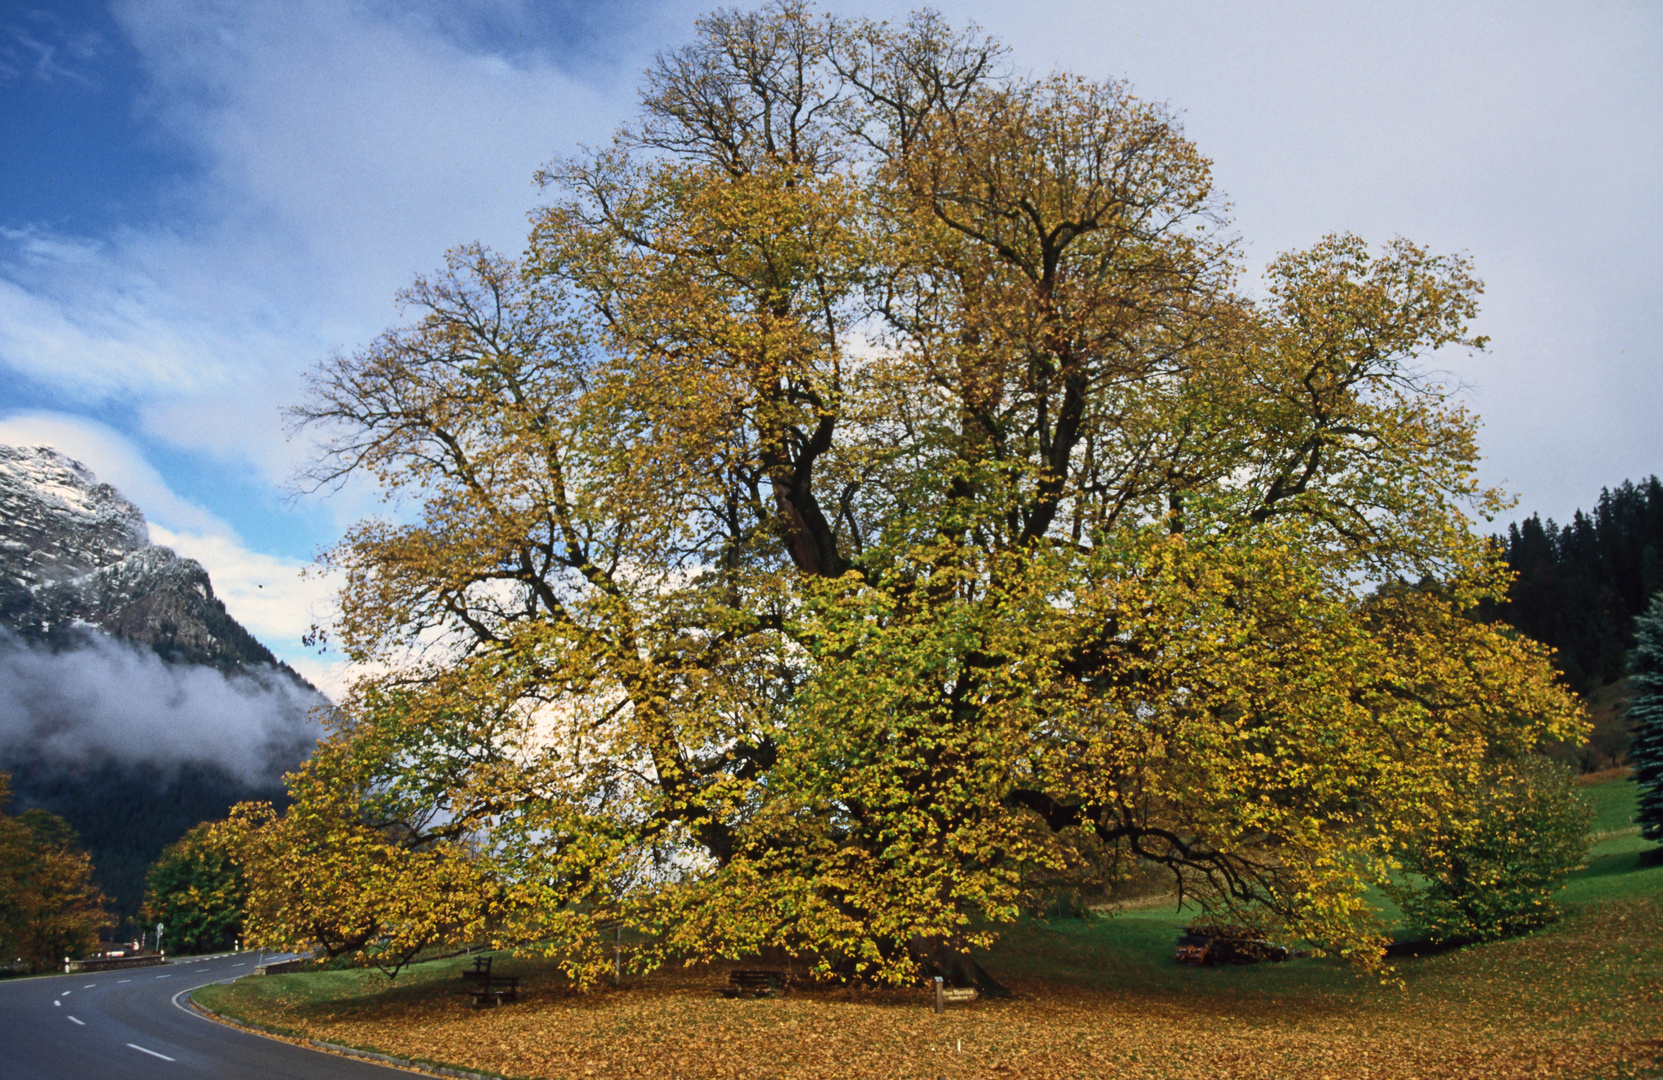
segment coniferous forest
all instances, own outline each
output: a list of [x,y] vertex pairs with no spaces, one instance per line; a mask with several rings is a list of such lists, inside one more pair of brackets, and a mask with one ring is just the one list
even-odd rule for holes
[[1506,620],[1525,634],[1556,649],[1555,661],[1572,687],[1585,696],[1624,676],[1628,651],[1634,646],[1634,619],[1663,585],[1663,485],[1655,475],[1639,483],[1626,481],[1616,488],[1603,490],[1592,512],[1577,511],[1563,527],[1533,514],[1496,540],[1505,547],[1508,563],[1517,576],[1506,603],[1491,614]]

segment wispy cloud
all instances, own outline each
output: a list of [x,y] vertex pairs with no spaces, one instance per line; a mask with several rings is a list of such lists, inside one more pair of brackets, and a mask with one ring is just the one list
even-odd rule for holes
[[19,12],[0,22],[0,80],[27,78],[47,82],[63,79],[90,85],[94,80],[91,66],[102,50],[102,40],[97,34],[71,31],[62,18],[41,7]]
[[129,259],[64,239],[30,235],[30,265],[0,258],[0,357],[16,372],[51,387],[62,400],[90,403],[130,396],[200,394],[229,382],[224,355],[199,321],[170,318],[180,301]]
[[329,353],[362,345],[397,318],[392,294],[454,244],[479,238],[513,251],[522,242],[536,166],[582,139],[602,136],[628,102],[593,66],[575,77],[550,50],[504,48],[446,31],[440,22],[378,6],[304,2],[277,6],[187,0],[169,3],[119,3],[113,10],[151,82],[135,108],[144,123],[190,153],[198,171],[166,200],[166,219],[132,222],[105,236],[73,237],[35,223],[0,232],[0,364],[46,387],[64,404],[124,401],[143,419],[144,434],[173,447],[252,464],[274,483],[291,475],[305,448],[286,441],[278,408],[299,396],[299,373]]

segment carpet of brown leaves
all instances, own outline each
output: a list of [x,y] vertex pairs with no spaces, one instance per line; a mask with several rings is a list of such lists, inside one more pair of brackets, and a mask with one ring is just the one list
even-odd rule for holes
[[722,973],[703,969],[664,973],[628,986],[580,996],[533,977],[520,1003],[475,1011],[447,983],[327,1005],[267,994],[258,1010],[243,1002],[243,1015],[302,1031],[310,1037],[515,1077],[790,1078],[1177,1078],[1294,1078],[1643,1077],[1663,1067],[1663,903],[1645,900],[1610,905],[1558,933],[1411,961],[1399,987],[1336,972],[1323,961],[1303,961],[1312,977],[1278,975],[1279,984],[1261,992],[1247,968],[1231,972],[1189,971],[1140,987],[1125,979],[1012,978],[1013,1000],[982,1002],[935,1016],[923,991],[791,993],[774,1000],[725,1000],[714,992]]

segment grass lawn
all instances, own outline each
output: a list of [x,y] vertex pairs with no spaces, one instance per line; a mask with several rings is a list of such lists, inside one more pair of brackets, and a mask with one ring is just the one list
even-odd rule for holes
[[1589,788],[1603,840],[1560,896],[1566,919],[1536,935],[1398,963],[1402,986],[1386,986],[1332,961],[1306,959],[1253,967],[1187,968],[1172,963],[1172,942],[1183,917],[1167,908],[1015,927],[983,962],[1017,994],[934,1015],[923,990],[792,993],[776,1000],[728,1001],[713,993],[726,973],[706,968],[670,971],[585,995],[570,993],[538,962],[498,958],[498,972],[524,976],[521,1002],[475,1012],[460,994],[460,959],[416,966],[391,984],[374,972],[336,972],[251,978],[197,992],[203,1005],[315,1038],[512,1077],[812,1078],[1319,1077],[1652,1077],[1663,1075],[1663,868],[1638,865],[1646,844],[1627,823],[1635,785],[1621,781]]

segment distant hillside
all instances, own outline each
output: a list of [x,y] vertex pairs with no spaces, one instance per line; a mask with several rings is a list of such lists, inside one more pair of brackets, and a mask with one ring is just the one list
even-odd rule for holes
[[307,714],[326,700],[227,613],[202,565],[151,542],[140,509],[80,464],[50,448],[0,446],[0,770],[11,773],[17,810],[38,806],[62,816],[79,832],[93,859],[96,879],[123,918],[134,915],[142,899],[144,871],[164,847],[201,820],[221,817],[236,800],[284,798],[279,777],[309,754],[317,734]]
[[93,862],[95,882],[112,900],[109,910],[123,921],[135,917],[143,900],[146,871],[162,850],[199,822],[223,818],[230,807],[240,801],[265,800],[286,806],[287,796],[279,782],[250,783],[221,768],[196,762],[164,767],[150,762],[122,762],[109,758],[72,761],[23,757],[8,760],[0,769],[13,774],[15,811],[38,807],[58,815],[76,829]]

